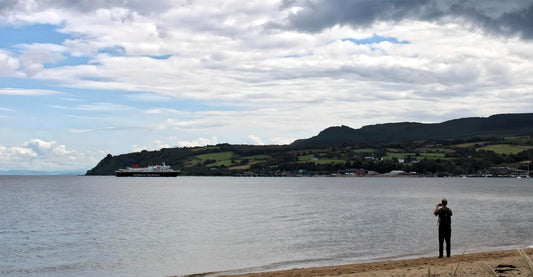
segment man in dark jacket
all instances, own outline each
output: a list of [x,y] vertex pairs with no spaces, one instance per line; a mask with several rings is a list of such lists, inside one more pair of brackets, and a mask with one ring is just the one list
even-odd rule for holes
[[443,244],[446,240],[446,251],[447,257],[450,257],[451,251],[451,247],[450,243],[451,237],[451,222],[452,210],[447,207],[447,199],[442,199],[441,203],[437,205],[434,211],[434,216],[438,216],[439,234],[439,258],[443,258]]

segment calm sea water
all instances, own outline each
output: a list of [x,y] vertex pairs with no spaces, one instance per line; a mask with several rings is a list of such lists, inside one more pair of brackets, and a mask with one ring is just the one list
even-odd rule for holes
[[398,178],[238,178],[226,177],[130,178],[67,176],[0,176],[0,276],[161,276],[232,270],[261,271],[299,267],[333,265],[383,259],[437,255],[438,245],[436,219],[432,214],[434,207],[444,196],[455,213],[452,219],[452,254],[528,246],[533,245],[533,180],[522,179]]

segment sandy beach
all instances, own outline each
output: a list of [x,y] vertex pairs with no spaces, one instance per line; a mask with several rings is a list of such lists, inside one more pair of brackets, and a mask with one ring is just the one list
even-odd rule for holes
[[[431,257],[401,260],[394,260],[366,263],[324,267],[304,268],[270,272],[252,273],[236,275],[223,275],[227,276],[254,277],[278,277],[341,276],[345,277],[352,276],[360,276],[364,277],[377,276],[428,276],[428,268],[432,276],[452,276],[457,267],[457,276],[494,276],[489,270],[487,264],[494,270],[498,272],[498,276],[532,276],[519,254],[517,250],[502,251],[475,253],[460,255],[454,255],[449,258],[439,259],[436,257]],[[533,249],[522,249],[531,258],[533,254]]]

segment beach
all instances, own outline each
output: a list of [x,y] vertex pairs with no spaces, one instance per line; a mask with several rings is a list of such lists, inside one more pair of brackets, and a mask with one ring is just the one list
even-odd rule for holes
[[[287,270],[268,272],[252,273],[233,275],[223,275],[226,276],[255,277],[286,277],[331,276],[344,276],[342,277],[355,276],[367,277],[374,276],[428,276],[429,271],[432,276],[452,276],[457,268],[456,276],[496,276],[490,270],[488,265],[497,272],[498,276],[532,276],[522,259],[517,249],[511,250],[478,253],[460,254],[456,254],[449,258],[438,259],[437,257],[428,257],[412,259],[398,260],[393,260],[345,265],[307,268],[298,268]],[[521,250],[531,259],[533,253],[533,248],[529,248]]]

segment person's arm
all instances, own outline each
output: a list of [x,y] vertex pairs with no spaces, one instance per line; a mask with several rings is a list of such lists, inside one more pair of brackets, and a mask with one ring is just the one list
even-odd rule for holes
[[439,210],[439,206],[441,205],[437,204],[435,210],[434,211],[434,215],[437,216],[437,211]]

